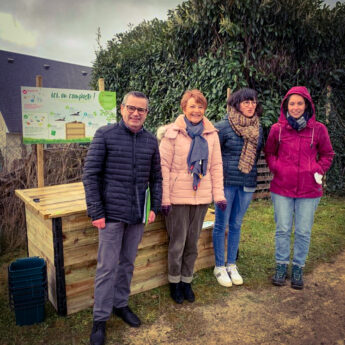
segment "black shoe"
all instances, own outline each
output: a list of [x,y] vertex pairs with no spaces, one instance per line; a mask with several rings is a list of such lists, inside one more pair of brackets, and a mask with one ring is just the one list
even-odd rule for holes
[[182,289],[181,282],[179,283],[170,283],[170,293],[171,297],[175,302],[179,304],[183,303],[184,299],[184,295]]
[[181,282],[182,286],[182,288],[184,296],[185,299],[192,303],[195,301],[195,295],[191,287],[191,283],[189,283]]
[[119,317],[130,326],[133,327],[139,327],[141,324],[141,322],[137,315],[133,313],[133,311],[128,307],[130,306],[124,306],[126,307],[118,308],[113,307],[113,314]]
[[291,283],[291,287],[295,289],[299,289],[299,290],[303,289],[303,284],[304,286],[303,279],[303,271],[301,267],[295,265],[294,264],[292,268]]
[[105,339],[105,330],[106,322],[104,321],[94,321],[92,331],[90,337],[90,345],[104,345]]
[[272,278],[272,281],[273,285],[280,286],[284,286],[286,282],[287,276],[287,265],[285,264],[277,264],[276,266],[276,270],[275,274]]

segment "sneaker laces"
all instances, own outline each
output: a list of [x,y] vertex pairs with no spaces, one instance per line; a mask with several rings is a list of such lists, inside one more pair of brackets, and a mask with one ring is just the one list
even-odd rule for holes
[[239,274],[237,268],[237,266],[235,265],[228,265],[228,270],[233,274]]

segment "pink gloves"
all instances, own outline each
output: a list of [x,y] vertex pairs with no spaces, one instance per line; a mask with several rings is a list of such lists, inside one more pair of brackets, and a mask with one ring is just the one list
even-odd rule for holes
[[217,207],[222,211],[224,212],[225,211],[227,206],[227,201],[225,200],[221,200],[223,201],[216,202]]
[[102,219],[99,219],[92,221],[92,225],[98,228],[99,230],[105,228],[105,218],[100,218]]

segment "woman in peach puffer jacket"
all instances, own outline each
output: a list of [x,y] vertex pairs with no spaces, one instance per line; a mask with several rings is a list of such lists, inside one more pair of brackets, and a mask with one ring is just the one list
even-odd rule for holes
[[169,237],[168,260],[168,276],[171,296],[176,303],[182,303],[185,298],[190,302],[194,302],[195,296],[191,287],[193,276],[194,265],[198,254],[197,245],[202,226],[209,204],[213,201],[221,208],[225,209],[226,203],[223,187],[223,173],[221,153],[217,130],[204,115],[207,107],[207,100],[199,90],[189,90],[184,93],[181,101],[182,115],[179,115],[175,122],[164,127],[165,133],[159,130],[163,136],[160,145],[160,151],[163,180],[162,212],[166,217],[166,225]]

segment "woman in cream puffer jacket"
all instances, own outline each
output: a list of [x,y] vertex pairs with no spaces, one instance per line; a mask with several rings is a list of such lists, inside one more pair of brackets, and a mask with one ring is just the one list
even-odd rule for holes
[[181,101],[181,107],[184,113],[177,118],[175,122],[158,130],[159,136],[162,136],[160,147],[161,162],[163,179],[162,212],[166,217],[166,224],[169,237],[168,262],[168,279],[170,283],[171,297],[178,303],[182,303],[185,298],[192,303],[195,298],[191,285],[195,261],[198,255],[197,244],[202,227],[203,221],[209,205],[213,201],[221,206],[226,206],[226,202],[223,189],[223,172],[221,152],[217,130],[204,115],[207,105],[206,99],[199,90],[190,90],[185,93]]

